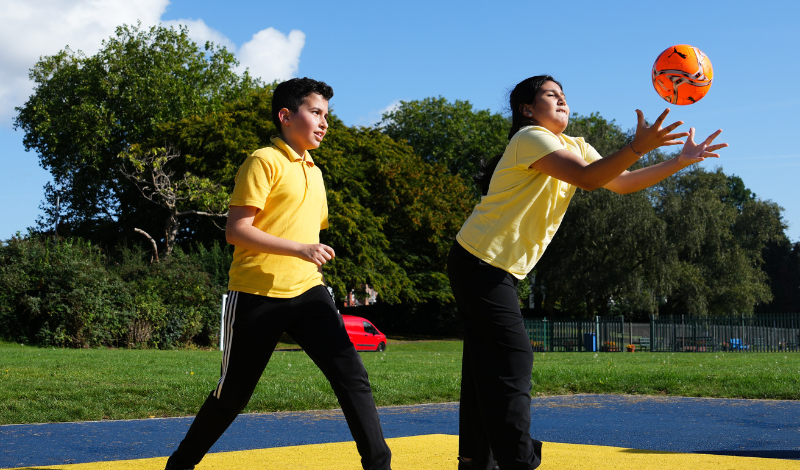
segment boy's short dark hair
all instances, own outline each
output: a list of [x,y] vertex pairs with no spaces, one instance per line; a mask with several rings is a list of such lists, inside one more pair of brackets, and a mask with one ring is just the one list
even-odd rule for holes
[[272,120],[279,132],[281,129],[281,124],[278,113],[281,109],[285,108],[293,112],[297,112],[307,96],[313,93],[318,93],[328,102],[333,96],[333,91],[331,87],[323,82],[304,77],[305,78],[294,78],[281,83],[274,89],[272,100]]

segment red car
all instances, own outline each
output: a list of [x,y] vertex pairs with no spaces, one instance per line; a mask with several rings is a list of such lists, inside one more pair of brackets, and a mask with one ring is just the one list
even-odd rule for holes
[[382,333],[370,322],[364,318],[350,315],[341,315],[350,340],[358,351],[384,351],[386,348],[386,336]]

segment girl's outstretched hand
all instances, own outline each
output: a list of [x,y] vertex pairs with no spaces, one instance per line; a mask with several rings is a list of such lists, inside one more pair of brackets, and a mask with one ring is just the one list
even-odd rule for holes
[[638,121],[634,138],[631,145],[635,152],[642,153],[646,153],[662,146],[677,145],[685,143],[679,139],[690,135],[688,132],[673,133],[671,132],[684,123],[682,121],[678,121],[666,127],[662,128],[663,122],[671,110],[667,107],[651,126],[647,126],[642,111],[638,109],[636,110]]
[[683,149],[678,157],[679,164],[684,167],[694,163],[700,162],[709,157],[717,158],[720,156],[714,152],[722,148],[728,147],[727,143],[716,144],[712,145],[713,140],[723,131],[719,129],[699,144],[694,143],[695,128],[690,128],[686,142]]

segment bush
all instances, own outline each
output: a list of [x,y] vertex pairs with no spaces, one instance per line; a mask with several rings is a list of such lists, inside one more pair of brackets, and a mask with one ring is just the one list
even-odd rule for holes
[[[109,260],[99,248],[79,239],[64,239],[57,241],[39,236],[13,238],[0,248],[0,285],[5,286],[0,295],[0,337],[12,341],[66,347],[116,346],[172,348],[192,343],[203,346],[212,346],[218,342],[220,300],[227,287],[218,282],[223,279],[219,265],[225,261],[225,253],[218,247],[191,255],[177,249],[171,256],[159,263],[149,264],[144,249],[123,247],[117,250],[117,261]],[[204,264],[217,267],[210,276],[203,268]]]
[[[219,317],[221,298],[227,287],[227,274],[224,279],[224,285],[213,282],[212,277],[222,281],[219,266],[224,258],[220,249],[210,251],[203,249],[196,254],[186,254],[177,246],[172,255],[158,263],[150,264],[145,261],[147,253],[138,248],[120,248],[121,261],[117,267],[120,275],[127,285],[135,290],[136,314],[129,336],[129,343],[169,348],[193,342],[202,346],[211,346],[219,340]],[[203,269],[203,264],[213,268],[211,275]]]
[[0,249],[0,285],[5,286],[0,299],[0,327],[4,338],[14,341],[50,345],[79,347],[100,344],[112,344],[123,335],[130,315],[125,314],[124,304],[129,295],[125,286],[118,277],[107,271],[104,258],[99,249],[79,239],[66,239],[56,243],[51,239],[40,237],[23,238],[15,237]]

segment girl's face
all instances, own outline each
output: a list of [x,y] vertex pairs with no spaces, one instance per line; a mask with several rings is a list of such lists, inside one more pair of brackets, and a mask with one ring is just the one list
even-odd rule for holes
[[520,105],[521,110],[524,116],[534,120],[538,125],[551,131],[556,135],[560,135],[566,128],[569,121],[569,106],[567,105],[566,98],[559,85],[551,81],[546,81],[537,92],[533,103]]

